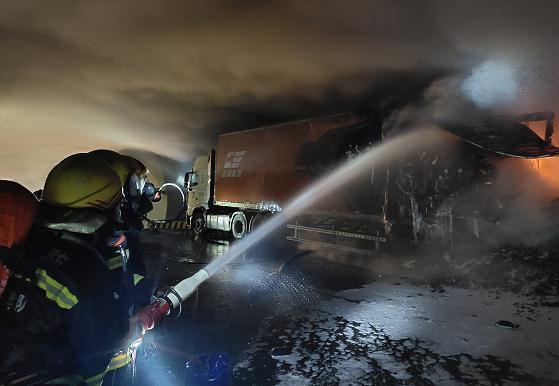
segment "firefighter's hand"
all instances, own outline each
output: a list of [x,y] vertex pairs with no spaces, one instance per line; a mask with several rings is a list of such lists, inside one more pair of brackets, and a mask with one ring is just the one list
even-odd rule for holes
[[154,292],[154,295],[157,299],[165,297],[169,292],[169,289],[173,288],[172,286],[164,285],[159,285]]
[[124,347],[129,347],[141,341],[145,332],[144,326],[142,320],[136,315],[129,319],[129,331],[127,335],[123,338],[121,346]]

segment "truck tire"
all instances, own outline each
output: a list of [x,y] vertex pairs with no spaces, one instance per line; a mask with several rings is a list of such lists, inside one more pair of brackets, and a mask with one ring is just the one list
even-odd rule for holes
[[246,234],[248,229],[247,224],[247,220],[245,214],[242,212],[234,212],[231,218],[231,234],[235,239],[239,239],[243,238]]
[[205,210],[197,210],[192,217],[191,222],[191,229],[193,236],[198,237],[206,230],[205,214]]
[[253,232],[257,228],[269,218],[269,214],[263,213],[257,213],[251,218],[250,223],[249,232]]

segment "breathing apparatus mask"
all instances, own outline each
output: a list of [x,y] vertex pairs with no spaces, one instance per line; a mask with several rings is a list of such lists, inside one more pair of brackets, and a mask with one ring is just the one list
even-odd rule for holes
[[146,182],[142,191],[142,195],[143,195],[148,199],[153,202],[158,202],[161,200],[161,196],[160,189],[157,189],[154,184],[150,182]]

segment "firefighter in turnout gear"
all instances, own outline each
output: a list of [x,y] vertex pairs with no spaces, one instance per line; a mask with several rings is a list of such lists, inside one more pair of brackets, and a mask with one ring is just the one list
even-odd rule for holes
[[[36,212],[38,203],[32,193],[18,183],[12,181],[0,180],[0,300],[6,288],[11,275],[11,271],[9,267],[14,265],[20,257],[22,253],[24,243]],[[18,299],[9,299],[12,303]],[[24,301],[23,297],[20,302]]]
[[[32,193],[16,182],[0,180],[0,384],[3,380],[1,374],[15,363],[22,360],[32,360],[34,356],[39,355],[40,345],[36,345],[37,351],[24,353],[18,346],[18,340],[15,334],[17,326],[18,316],[25,318],[37,308],[27,292],[18,290],[19,285],[26,283],[19,283],[17,268],[23,257],[23,247],[36,212],[38,203]],[[40,281],[41,271],[34,272]],[[39,292],[39,287],[34,291]]]
[[110,150],[100,149],[89,153],[101,158],[107,162],[120,177],[123,189],[124,199],[122,205],[122,213],[124,222],[134,231],[141,231],[143,228],[142,220],[153,208],[152,202],[158,202],[161,198],[161,194],[158,190],[148,179],[149,171],[143,163],[132,157],[120,154]]
[[122,219],[126,226],[126,232],[130,254],[130,265],[135,273],[145,276],[146,270],[140,254],[139,239],[139,233],[143,228],[142,220],[153,207],[152,202],[156,202],[161,199],[161,195],[154,185],[147,180],[149,172],[143,163],[133,157],[122,155],[111,150],[99,149],[89,153],[101,158],[108,163],[119,176],[122,186],[124,197],[121,204],[121,209]]
[[28,305],[20,312],[2,306],[2,331],[9,331],[11,342],[4,352],[7,356],[1,371],[25,373],[25,369],[48,372],[56,376],[48,384],[101,384],[114,354],[123,344],[122,340],[128,335],[131,317],[137,309],[149,303],[151,294],[136,290],[134,273],[127,269],[128,257],[120,210],[122,190],[120,177],[106,162],[91,154],[76,154],[63,160],[50,172],[45,184],[40,204],[22,263],[15,267],[2,299],[11,292],[26,296]]
[[[139,233],[142,228],[142,216],[146,214],[141,210],[147,208],[152,209],[153,196],[147,196],[144,191],[151,186],[156,193],[155,187],[147,181],[148,170],[141,162],[131,157],[122,155],[110,150],[99,149],[88,153],[105,160],[119,176],[124,196],[121,205],[122,220],[124,224],[127,246],[126,251],[129,255],[128,269],[133,273],[135,289],[137,293],[146,295],[152,293],[156,286],[154,281],[146,277],[146,269],[141,255]],[[111,361],[106,378],[106,383],[113,384],[124,384],[132,371],[133,361],[136,352],[130,350],[126,344]]]
[[149,170],[138,160],[132,157],[123,155],[122,157],[128,165],[131,171],[127,179],[123,184],[123,190],[125,198],[125,205],[123,205],[123,216],[127,224],[134,230],[139,231],[143,229],[142,219],[153,209],[153,202],[158,202],[161,198],[161,194],[157,188],[152,183],[148,181]]

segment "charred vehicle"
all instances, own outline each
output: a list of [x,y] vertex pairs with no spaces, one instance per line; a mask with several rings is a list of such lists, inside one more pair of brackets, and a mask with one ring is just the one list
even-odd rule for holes
[[[386,242],[401,236],[416,243],[420,239],[452,242],[454,230],[459,228],[479,238],[484,228],[498,221],[499,211],[491,200],[495,163],[504,158],[541,158],[559,154],[559,149],[551,145],[554,113],[536,113],[513,118],[494,118],[472,125],[441,122],[440,126],[451,134],[448,147],[403,156],[395,163],[374,166],[353,185],[303,213],[287,225],[289,240],[367,253],[379,248]],[[349,113],[218,135],[216,149],[194,160],[193,169],[184,177],[187,190],[187,223],[194,234],[199,235],[207,230],[223,231],[236,240],[243,237],[276,212],[317,178],[392,134],[383,127],[383,121],[373,114]],[[526,124],[535,121],[545,122],[545,132],[541,137]],[[468,205],[457,204],[459,197],[467,192],[469,196]]]

